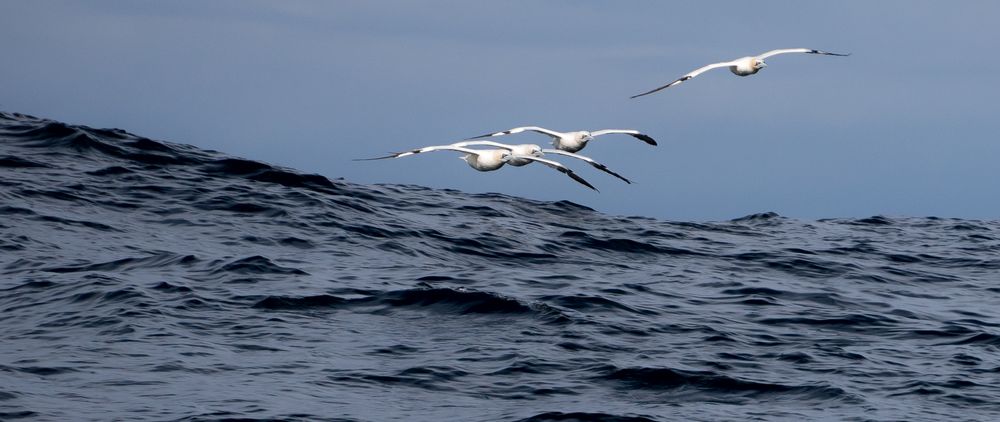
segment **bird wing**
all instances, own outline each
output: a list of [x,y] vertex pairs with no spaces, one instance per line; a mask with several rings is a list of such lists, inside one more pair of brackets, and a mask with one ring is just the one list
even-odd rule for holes
[[627,134],[645,142],[646,143],[654,146],[658,143],[651,137],[636,130],[628,129],[605,129],[592,132],[590,133],[594,137],[607,134]]
[[762,60],[775,55],[790,53],[797,53],[818,54],[822,55],[843,56],[849,56],[850,54],[845,54],[833,53],[814,49],[800,48],[794,48],[790,49],[778,49],[769,51],[755,57]]
[[639,97],[654,93],[659,91],[684,82],[705,72],[716,68],[732,66],[736,63],[730,61],[728,62],[723,62],[707,65],[693,71],[677,79],[670,83],[646,92],[632,96],[633,99]]
[[520,133],[526,131],[532,131],[545,134],[554,138],[558,138],[562,136],[562,133],[539,127],[531,126],[519,127],[503,131],[486,134],[465,139],[467,140],[491,137]]
[[476,155],[482,152],[472,149],[450,145],[444,145],[440,146],[429,146],[379,157],[363,159],[357,159],[353,161],[360,161],[377,160],[393,158],[398,158],[421,153],[444,150],[461,152],[463,153]]
[[588,157],[581,155],[556,149],[543,149],[542,152],[547,154],[551,153],[552,154],[561,155],[582,160],[590,164],[594,167],[598,169],[614,176],[630,184],[631,184],[631,181],[624,177],[612,171],[604,165]]
[[507,144],[500,143],[492,141],[465,141],[456,143],[450,145],[454,147],[479,146],[491,146],[508,150],[513,150],[514,146]]
[[596,191],[598,191],[594,186],[581,177],[575,174],[572,170],[557,162],[532,156],[522,155],[512,155],[511,158],[518,159],[524,159],[532,161],[536,161],[565,174],[574,180]]

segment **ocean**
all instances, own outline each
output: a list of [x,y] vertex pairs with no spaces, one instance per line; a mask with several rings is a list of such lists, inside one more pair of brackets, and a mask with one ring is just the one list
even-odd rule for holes
[[409,185],[363,185],[110,129],[94,129],[9,112],[0,115],[0,420],[96,420],[219,421],[223,420],[438,421],[1000,420],[1000,222],[896,215],[806,221],[763,212],[726,221],[677,221],[610,215],[567,201],[545,202],[497,194],[474,194]]

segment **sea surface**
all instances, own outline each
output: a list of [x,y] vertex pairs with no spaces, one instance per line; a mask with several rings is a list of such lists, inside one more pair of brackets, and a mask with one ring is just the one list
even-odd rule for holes
[[437,421],[1000,420],[1000,222],[927,217],[885,217],[805,221],[766,212],[726,221],[687,222],[607,215],[570,202],[543,202],[496,194],[473,194],[408,185],[361,185],[173,143],[156,141],[115,129],[95,129],[10,113],[0,113],[0,420],[118,420],[189,421],[234,420]]

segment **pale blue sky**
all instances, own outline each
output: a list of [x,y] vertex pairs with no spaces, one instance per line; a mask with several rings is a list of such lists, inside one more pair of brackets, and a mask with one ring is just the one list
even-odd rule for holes
[[[997,52],[998,2],[849,1],[845,2],[668,2],[274,1],[4,1],[0,2],[0,109],[99,127],[117,127],[157,139],[180,142],[360,183],[408,183],[473,192],[496,192],[544,200],[569,200],[611,213],[685,220],[725,219],[766,210],[797,218],[847,217],[877,215],[1000,218],[1000,122],[996,109],[1000,56]],[[655,149],[628,137],[601,137],[583,151],[636,182],[630,186],[578,162],[565,161],[602,191],[595,193],[540,165],[479,174],[446,152],[386,161],[350,161],[419,146],[447,143],[471,136],[521,125],[539,125],[562,131],[622,127],[641,129],[661,142]],[[773,56],[766,70],[745,79],[717,70],[655,95],[631,101],[629,96],[663,84],[704,64],[791,46],[853,53],[847,58],[804,55]],[[547,143],[541,135],[521,134],[507,141]]]

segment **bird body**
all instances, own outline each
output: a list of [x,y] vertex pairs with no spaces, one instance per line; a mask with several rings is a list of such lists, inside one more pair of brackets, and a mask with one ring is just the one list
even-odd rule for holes
[[488,141],[483,143],[460,143],[455,145],[488,145],[498,147],[509,150],[513,156],[507,162],[508,165],[519,167],[530,164],[534,161],[524,158],[525,156],[542,157],[541,147],[534,144],[528,144],[508,145],[496,143],[489,143]]
[[574,132],[566,132],[557,137],[554,137],[552,143],[553,147],[559,150],[570,152],[576,152],[582,150],[593,137],[590,132],[584,131],[576,131]]
[[475,153],[467,153],[462,157],[468,164],[471,168],[484,172],[497,170],[509,163],[508,161],[511,154],[505,150],[501,149],[495,149],[491,150],[480,150]]
[[754,57],[747,56],[730,62],[731,64],[728,68],[732,73],[738,76],[747,76],[755,74],[763,68],[759,63],[764,63],[759,61]]

